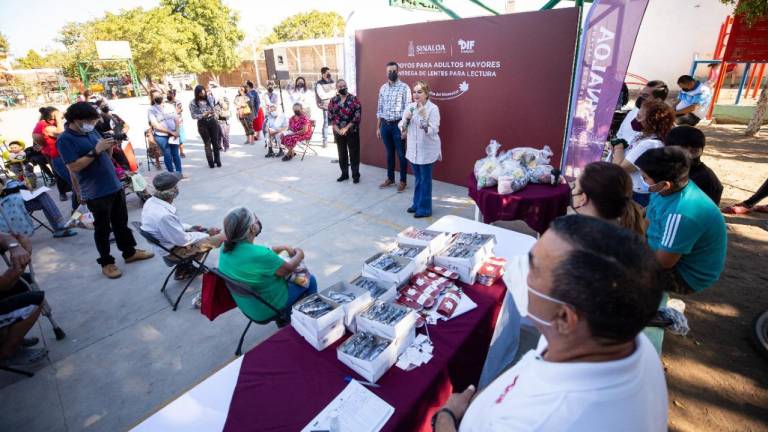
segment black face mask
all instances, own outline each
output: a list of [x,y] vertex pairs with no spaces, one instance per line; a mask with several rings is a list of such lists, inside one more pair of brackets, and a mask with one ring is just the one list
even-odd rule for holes
[[643,130],[643,125],[639,120],[635,119],[634,118],[631,122],[631,126],[633,131],[638,132],[642,132]]
[[153,98],[153,102],[156,104],[162,104],[163,100],[163,98],[162,96],[158,96]]
[[342,88],[338,91],[340,95],[346,96],[348,93],[348,88]]
[[301,89],[305,88],[305,84],[303,83],[299,83],[295,86],[300,89]]
[[273,89],[272,88],[268,88],[268,93],[271,93],[269,94],[273,93]]
[[635,106],[639,109],[641,108],[643,101],[644,103],[645,98],[641,96],[642,97],[638,97],[635,103]]
[[392,71],[388,72],[388,79],[391,81],[397,81],[398,77],[398,72],[396,71]]
[[328,74],[326,74],[324,78],[325,78],[325,80],[329,81],[331,78],[331,76],[329,72]]
[[296,116],[300,116],[302,112],[301,110],[295,110],[293,111]]

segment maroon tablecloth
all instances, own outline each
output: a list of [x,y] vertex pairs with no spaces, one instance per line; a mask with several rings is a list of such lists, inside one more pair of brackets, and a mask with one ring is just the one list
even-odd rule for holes
[[555,186],[535,184],[529,184],[520,191],[506,195],[498,194],[496,186],[478,189],[475,174],[470,174],[467,183],[470,197],[474,200],[481,212],[485,223],[492,223],[499,220],[523,220],[533,229],[542,235],[554,219],[565,214],[570,201],[570,188],[566,183]]
[[[342,340],[318,353],[290,326],[278,332],[245,355],[230,406],[224,431],[299,431],[344,389],[346,376],[363,379],[337,359],[336,348]],[[464,289],[479,307],[447,322],[441,321],[429,328],[434,347],[434,356],[429,363],[407,372],[394,366],[377,382],[381,387],[370,389],[396,409],[383,429],[387,431],[430,431],[430,417],[447,399],[454,389],[462,390],[471,383],[477,383],[500,307],[506,290],[502,281],[491,287],[475,285]]]

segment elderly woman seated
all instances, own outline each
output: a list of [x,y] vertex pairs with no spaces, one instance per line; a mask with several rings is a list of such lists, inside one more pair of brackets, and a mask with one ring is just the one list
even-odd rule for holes
[[[290,282],[294,273],[302,268],[305,253],[300,249],[287,246],[276,246],[270,247],[254,244],[254,240],[263,230],[262,224],[253,212],[243,207],[239,207],[229,211],[224,220],[223,227],[226,238],[219,259],[219,269],[225,276],[247,284],[277,310],[289,307],[302,297],[317,292],[316,277],[310,276],[306,284]],[[233,295],[234,299],[240,309],[250,318],[257,321],[270,319],[275,313],[256,298]],[[283,260],[279,254],[284,251],[289,257]]]
[[299,143],[307,140],[311,138],[312,129],[310,120],[307,116],[300,103],[295,103],[293,106],[293,111],[294,115],[289,119],[288,131],[285,132],[282,138],[282,145],[286,147],[288,150],[287,154],[281,159],[286,162],[295,156],[294,147]]

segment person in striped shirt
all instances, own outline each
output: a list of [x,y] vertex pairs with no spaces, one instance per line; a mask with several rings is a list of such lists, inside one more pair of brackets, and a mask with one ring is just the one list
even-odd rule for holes
[[674,145],[647,151],[635,161],[651,194],[650,202],[646,210],[646,216],[649,222],[647,233],[648,242],[664,270],[669,283],[668,290],[674,293],[687,295],[704,290],[714,284],[719,278],[725,264],[727,241],[725,221],[716,204],[689,179],[690,160],[684,150]]

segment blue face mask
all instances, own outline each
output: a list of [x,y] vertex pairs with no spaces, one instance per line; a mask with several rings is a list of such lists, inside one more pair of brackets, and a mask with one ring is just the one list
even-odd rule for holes
[[[528,292],[533,294],[539,297],[561,305],[566,305],[567,303],[536,291],[529,287],[527,287]],[[532,314],[528,308],[527,312],[527,316],[536,322],[544,326],[548,327],[552,326],[552,321],[547,321],[540,318]]]
[[650,190],[650,189],[658,185],[658,183],[652,184],[652,185],[647,183],[644,178],[641,178],[642,188],[645,193],[656,193]]

